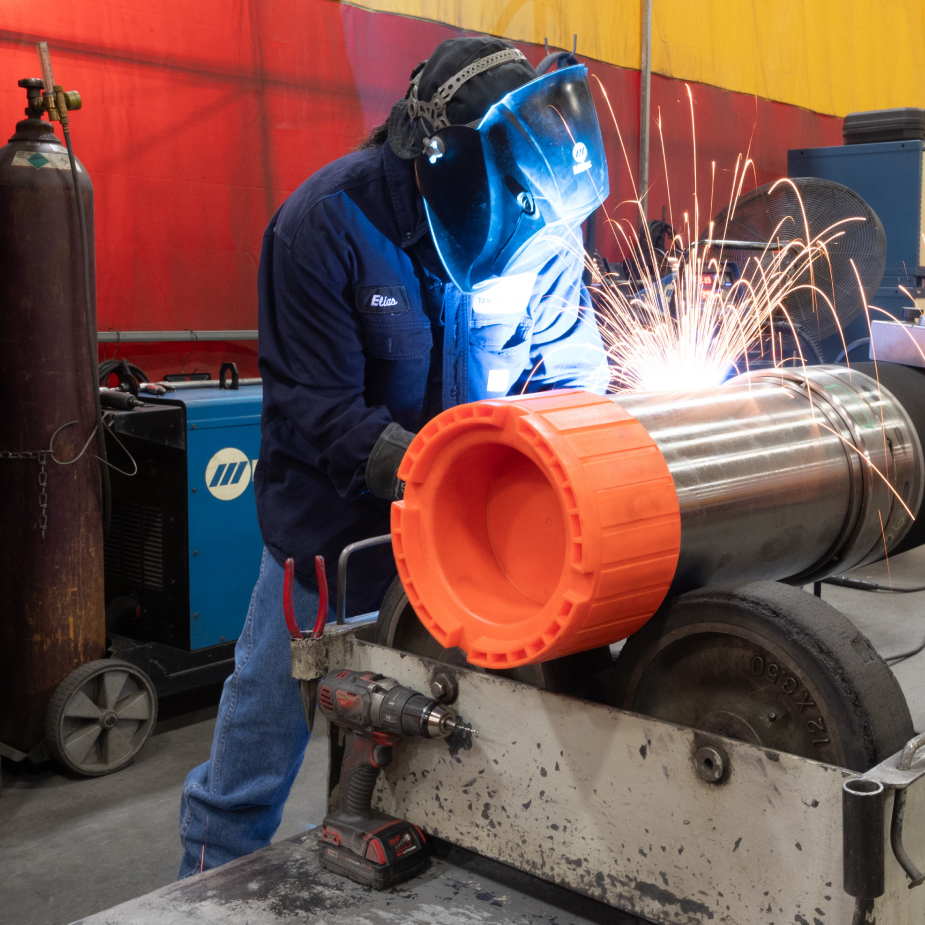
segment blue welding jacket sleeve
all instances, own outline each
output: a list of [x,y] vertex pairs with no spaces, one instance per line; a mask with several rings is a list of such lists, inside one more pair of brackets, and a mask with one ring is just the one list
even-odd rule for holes
[[[304,460],[327,477],[341,498],[354,500],[366,492],[365,471],[367,459],[381,433],[393,420],[386,406],[368,406],[364,397],[365,358],[359,320],[345,297],[348,287],[348,255],[331,246],[307,249],[289,244],[279,231],[264,239],[264,251],[272,247],[273,254],[262,254],[262,266],[272,265],[273,311],[261,314],[260,342],[265,394],[280,418],[294,429]],[[305,222],[325,221],[317,205]],[[302,238],[320,230],[303,224],[298,233]],[[268,420],[262,426],[272,429],[277,420]]]
[[582,281],[584,265],[581,255],[576,253],[557,257],[547,265],[539,275],[529,311],[534,321],[529,355],[530,367],[522,373],[509,394],[540,391],[559,388],[574,388],[603,394],[609,382],[610,373],[601,337],[588,293]]

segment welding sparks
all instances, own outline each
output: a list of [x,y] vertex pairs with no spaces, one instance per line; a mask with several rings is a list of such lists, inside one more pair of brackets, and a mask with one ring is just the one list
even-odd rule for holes
[[[812,240],[770,243],[740,269],[728,260],[722,244],[714,244],[712,224],[706,241],[697,240],[686,217],[684,234],[676,234],[664,256],[658,254],[647,233],[642,240],[622,224],[612,223],[632,257],[628,264],[638,269],[640,287],[613,279],[588,260],[599,325],[612,370],[612,391],[666,390],[715,386],[733,374],[747,371],[752,357],[760,357],[776,367],[786,361],[781,352],[781,336],[771,336],[775,320],[792,329],[800,365],[806,362],[786,307],[787,296],[807,285],[800,282],[816,259],[825,257],[826,246],[839,231],[832,229]],[[817,293],[820,303],[828,302],[821,291]]]
[[[808,288],[820,311],[830,311],[838,323],[833,303],[815,283],[817,275],[832,271],[827,247],[844,233],[845,222],[862,221],[860,217],[845,220],[812,237],[799,191],[791,181],[782,179],[770,189],[789,183],[796,195],[798,210],[780,222],[767,242],[746,242],[750,254],[742,267],[730,261],[728,250],[741,251],[743,242],[728,242],[725,227],[716,228],[711,221],[703,235],[697,234],[700,222],[696,177],[696,137],[694,132],[693,99],[688,87],[695,165],[692,210],[683,214],[683,227],[663,249],[652,239],[641,204],[640,190],[634,204],[643,222],[639,232],[628,222],[607,217],[606,226],[612,231],[631,271],[629,280],[603,269],[592,259],[585,257],[597,317],[611,369],[610,392],[687,389],[716,386],[732,375],[746,372],[753,361],[776,367],[791,361],[806,365],[799,337],[786,308],[788,296]],[[737,159],[725,224],[732,220],[752,162],[746,155]],[[796,357],[783,355],[782,334],[792,333]],[[628,171],[632,175],[625,145],[605,89],[600,85],[616,125]],[[660,115],[658,125],[667,179],[667,163]]]

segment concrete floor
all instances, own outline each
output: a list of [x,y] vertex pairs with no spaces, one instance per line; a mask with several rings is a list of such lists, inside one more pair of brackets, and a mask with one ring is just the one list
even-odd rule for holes
[[[888,656],[908,651],[921,645],[925,636],[925,593],[901,594],[862,592],[830,585],[823,585],[823,599],[848,617],[868,638],[881,655]],[[852,571],[849,575],[898,588],[925,585],[925,545],[895,558]],[[915,729],[920,731],[925,729],[925,650],[918,655],[893,666],[894,672],[905,694]]]
[[[209,757],[220,687],[161,703],[160,718],[151,739],[133,765],[111,776],[90,779],[67,775],[50,763],[38,767],[3,761],[3,793],[0,799],[0,921],[25,925],[64,925],[175,881],[181,854],[178,830],[181,787],[188,771]],[[274,841],[303,832],[323,818],[328,741],[323,733],[312,739]]]
[[[94,780],[67,776],[51,765],[36,767],[3,762],[3,792],[0,813],[0,921],[29,925],[62,925],[146,893],[174,881],[179,861],[178,815],[181,785],[188,770],[209,756],[219,691],[213,689],[163,703],[155,734],[135,764],[114,775]],[[850,618],[867,635],[882,654],[890,655],[919,646],[925,636],[925,594],[872,594],[825,585],[822,597]],[[314,736],[287,807],[277,840],[302,832],[323,817],[324,775],[326,771],[326,738]],[[896,586],[925,584],[925,546],[886,563],[881,563],[852,573],[878,583],[895,582]],[[925,652],[894,668],[907,697],[916,729],[925,729]]]

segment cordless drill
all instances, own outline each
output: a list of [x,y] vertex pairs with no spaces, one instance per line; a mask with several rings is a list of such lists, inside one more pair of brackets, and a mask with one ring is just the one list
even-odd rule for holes
[[429,862],[429,849],[423,834],[414,824],[371,809],[371,800],[380,769],[390,765],[393,747],[400,742],[402,736],[447,737],[456,729],[472,733],[471,728],[457,720],[455,711],[384,676],[367,671],[336,670],[328,673],[318,683],[318,704],[330,722],[347,731],[346,751],[341,770],[338,809],[324,818],[320,859],[325,868],[380,891],[414,876],[425,869]]

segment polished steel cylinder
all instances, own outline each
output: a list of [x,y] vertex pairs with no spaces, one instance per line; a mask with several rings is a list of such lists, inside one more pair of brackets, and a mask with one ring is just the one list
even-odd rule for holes
[[[540,662],[612,643],[637,631],[670,596],[719,583],[762,579],[804,584],[878,559],[899,547],[921,506],[925,479],[919,430],[900,400],[874,378],[845,366],[753,372],[711,389],[603,396],[567,391],[508,397],[450,409],[423,428],[409,448],[398,474],[406,483],[405,498],[392,507],[392,540],[399,573],[415,614],[444,648],[462,648],[470,663],[496,668]],[[925,392],[925,381],[895,378],[909,407]]]
[[913,522],[909,512],[918,510],[925,484],[921,444],[908,414],[893,395],[868,376],[839,365],[749,373],[713,389],[684,393],[641,393],[613,398],[645,427],[665,459],[677,490],[681,519],[681,547],[671,594],[728,580],[767,579],[806,583],[883,557],[899,544]]

